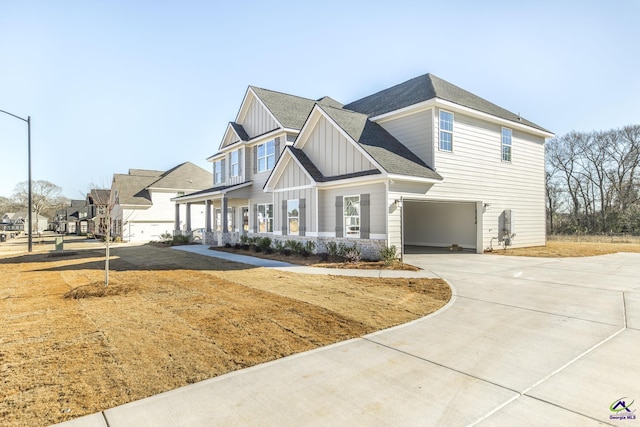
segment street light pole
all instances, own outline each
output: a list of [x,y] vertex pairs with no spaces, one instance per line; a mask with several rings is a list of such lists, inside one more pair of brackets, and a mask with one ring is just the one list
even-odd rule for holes
[[29,115],[26,120],[23,118],[3,110],[0,110],[0,112],[4,113],[27,123],[28,129],[28,252],[32,252],[32,186],[31,163],[31,120]]

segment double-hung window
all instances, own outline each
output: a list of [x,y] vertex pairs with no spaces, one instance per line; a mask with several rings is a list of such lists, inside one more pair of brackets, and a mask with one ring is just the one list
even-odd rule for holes
[[267,171],[273,169],[275,162],[275,141],[271,140],[257,146],[257,172],[262,172]]
[[440,110],[439,115],[439,149],[442,151],[452,151],[453,139],[453,123],[454,117],[453,113],[442,110]]
[[287,200],[287,207],[288,229],[288,235],[299,235],[299,202],[298,198],[293,200]]
[[259,204],[257,207],[258,232],[263,233],[269,232],[273,232],[273,204]]
[[502,148],[502,162],[511,162],[512,154],[512,130],[508,128],[502,128],[502,134],[501,138],[502,142],[501,144]]
[[224,177],[223,164],[223,160],[219,160],[214,162],[214,184],[221,184],[223,181]]
[[344,232],[345,237],[358,238],[360,237],[360,196],[345,196],[343,203],[343,210]]
[[239,164],[239,152],[240,151],[236,150],[230,153],[230,176],[233,177],[238,177],[240,173]]

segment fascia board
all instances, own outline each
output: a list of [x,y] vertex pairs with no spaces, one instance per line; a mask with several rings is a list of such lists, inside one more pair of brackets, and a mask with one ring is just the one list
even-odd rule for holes
[[444,182],[444,178],[440,180],[439,179],[431,178],[416,177],[404,175],[396,174],[389,174],[388,177],[390,180],[407,181],[417,182],[430,183],[440,183]]
[[354,185],[373,184],[387,182],[389,178],[383,172],[382,176],[377,175],[372,180],[372,176],[350,178],[337,181],[323,182],[315,184],[319,189],[323,189],[323,190],[340,188],[354,186]]

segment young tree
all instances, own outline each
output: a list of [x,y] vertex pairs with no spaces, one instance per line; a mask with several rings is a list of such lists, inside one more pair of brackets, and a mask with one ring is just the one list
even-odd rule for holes
[[109,286],[110,256],[110,248],[112,240],[112,212],[115,204],[111,195],[111,191],[107,189],[100,189],[93,185],[88,195],[88,203],[96,209],[93,213],[94,229],[94,234],[100,236],[104,236],[105,248],[105,254],[104,285]]

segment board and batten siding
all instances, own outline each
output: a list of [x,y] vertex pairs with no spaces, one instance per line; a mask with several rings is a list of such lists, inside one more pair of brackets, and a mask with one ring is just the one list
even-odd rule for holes
[[231,145],[241,140],[238,137],[235,133],[235,132],[230,129],[229,128],[223,140],[223,142],[221,146],[223,148]]
[[293,190],[273,193],[274,213],[274,231],[278,232],[282,232],[282,202],[286,200],[296,200],[305,199],[305,221],[306,235],[315,235],[317,232],[316,214],[318,205],[315,197],[316,191],[312,188],[306,188],[308,189]]
[[375,238],[383,235],[386,236],[386,217],[387,207],[386,186],[383,182],[363,185],[333,189],[321,190],[320,188],[318,197],[320,209],[318,213],[319,223],[319,231],[324,237],[335,236],[336,220],[336,196],[352,196],[364,194],[370,194],[370,237]]
[[244,116],[242,118],[240,123],[248,134],[249,138],[253,138],[275,129],[279,127],[277,123],[269,111],[267,110],[253,97]]
[[276,189],[281,189],[294,188],[303,186],[307,186],[311,185],[311,181],[308,176],[298,165],[294,160],[290,160],[287,165],[285,169],[280,177],[276,186]]
[[[498,236],[498,223],[501,213],[506,209],[511,209],[513,217],[513,231],[516,235],[512,241],[513,247],[541,245],[545,245],[545,194],[544,171],[544,138],[525,133],[512,127],[512,162],[502,162],[501,130],[502,126],[484,121],[458,113],[454,113],[453,152],[438,150],[438,109],[434,109],[434,140],[435,166],[439,174],[444,177],[444,182],[434,185],[428,193],[428,197],[439,200],[455,200],[480,201],[491,206],[483,214],[483,247],[489,247],[492,237]],[[497,238],[493,243],[494,248],[497,244]]]
[[326,176],[334,176],[375,169],[375,167],[356,147],[353,143],[349,140],[334,126],[325,117],[321,117],[316,124],[308,139],[305,143],[303,149],[305,153],[321,172]]
[[433,121],[432,119],[433,109],[420,112],[388,121],[381,122],[380,125],[399,141],[426,163],[429,167],[433,167],[433,157],[434,153],[432,141],[433,141]]

